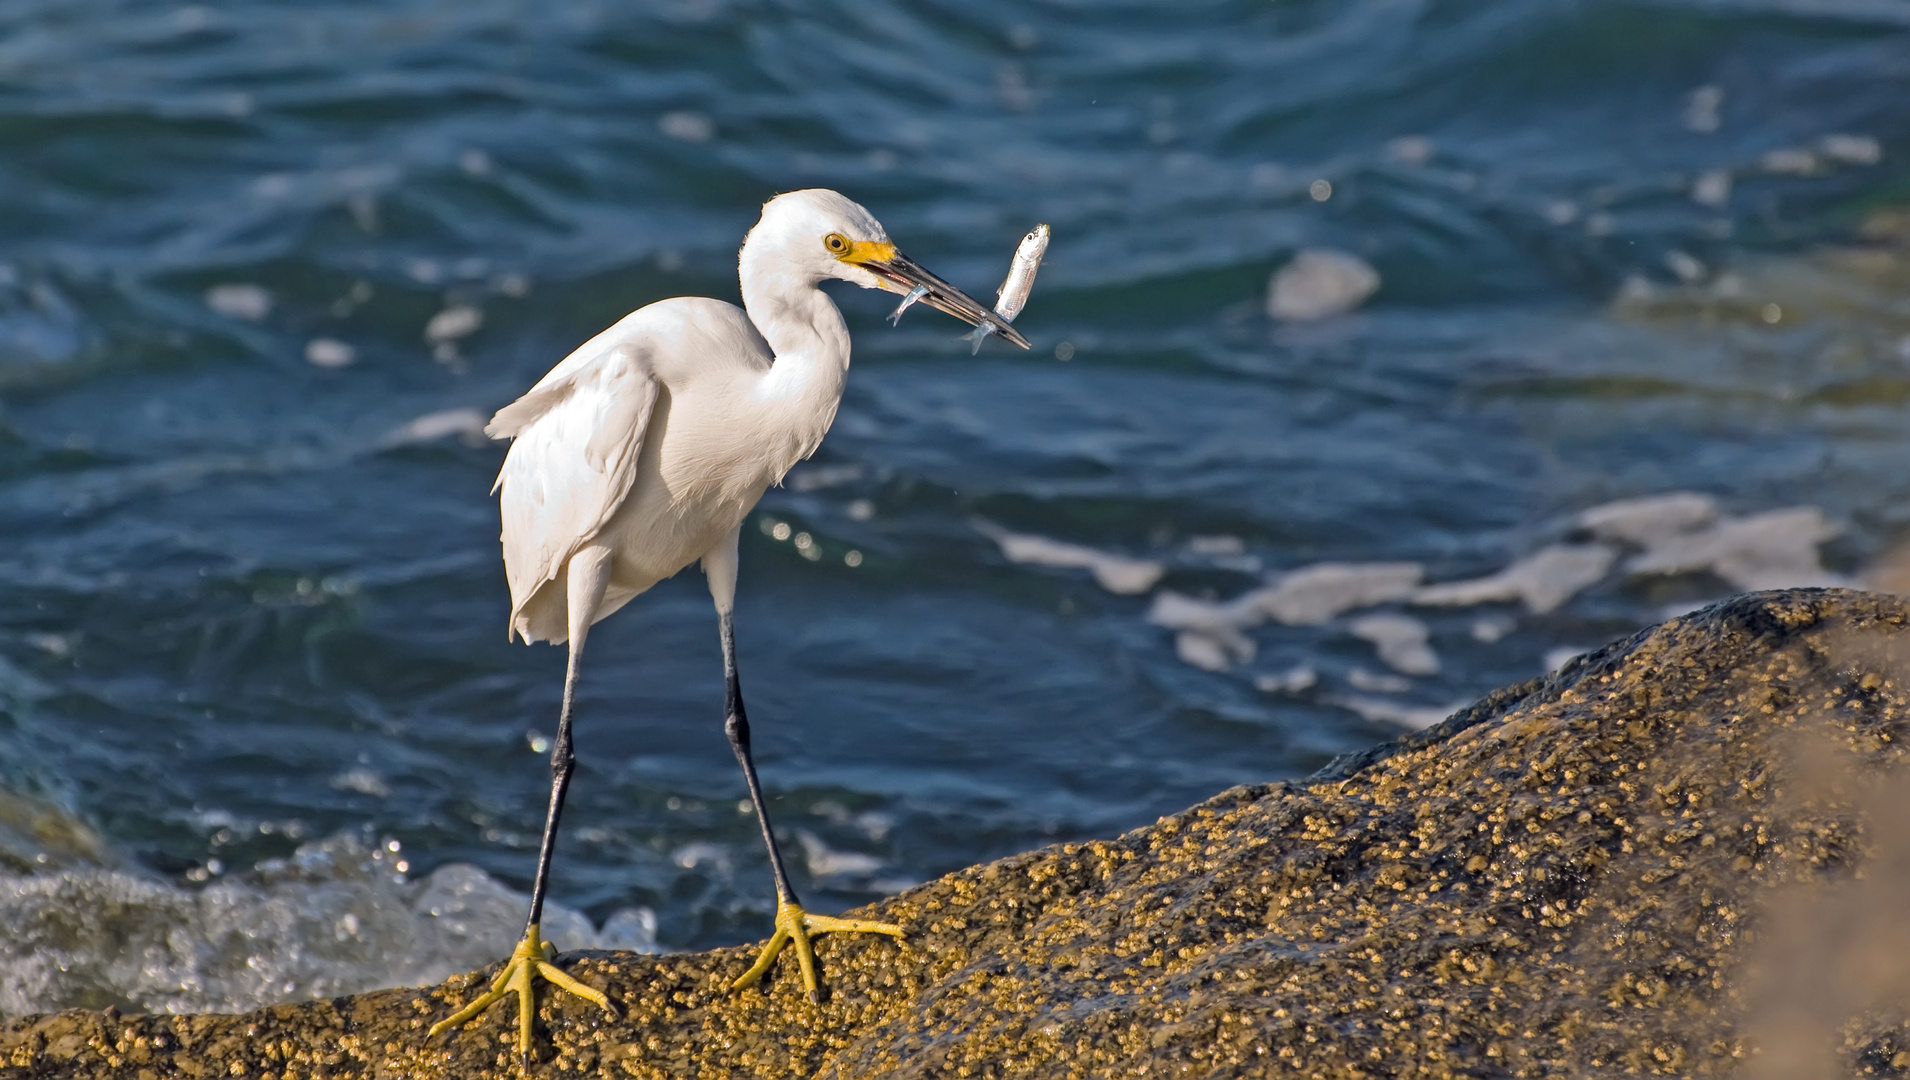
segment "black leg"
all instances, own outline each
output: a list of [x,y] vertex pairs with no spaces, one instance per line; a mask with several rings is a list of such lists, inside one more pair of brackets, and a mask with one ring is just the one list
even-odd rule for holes
[[608,579],[610,554],[607,548],[590,547],[573,555],[566,569],[569,612],[568,659],[558,730],[551,757],[552,785],[524,937],[492,982],[488,990],[430,1028],[427,1038],[468,1022],[505,997],[517,997],[517,1044],[524,1067],[529,1069],[534,1038],[535,997],[533,983],[540,979],[597,1004],[614,1017],[619,1014],[606,994],[575,979],[550,962],[549,945],[542,936],[540,925],[555,843],[568,786],[576,765],[573,747],[572,714],[584,642]]
[[781,854],[772,831],[751,752],[749,727],[741,692],[731,614],[722,611],[719,621],[726,681],[726,733],[743,772],[770,859],[780,904],[799,905],[798,899],[789,881]]
[[552,758],[553,784],[545,831],[543,835],[530,913],[524,937],[486,992],[429,1029],[428,1038],[470,1020],[506,996],[518,997],[518,1047],[525,1069],[530,1067],[533,1039],[534,999],[533,978],[540,978],[553,983],[563,990],[590,999],[615,1017],[619,1013],[604,993],[584,984],[548,962],[545,943],[539,927],[553,849],[564,798],[575,762],[571,741],[571,712],[580,648],[573,642],[558,735]]
[[546,822],[541,842],[526,930],[527,934],[540,924],[556,837],[567,789],[575,767],[572,739],[572,707],[582,649],[573,647],[569,656],[558,730],[552,750],[551,764],[552,782]]
[[719,618],[727,682],[726,731],[744,774],[771,862],[778,893],[776,930],[752,967],[731,984],[737,989],[757,983],[785,947],[793,947],[800,967],[803,985],[812,1004],[820,1004],[820,984],[811,939],[818,934],[834,932],[878,933],[901,937],[904,929],[896,924],[809,914],[802,909],[789,882],[784,863],[772,831],[751,754],[749,730],[738,678],[732,620],[726,604],[727,593],[719,593]]

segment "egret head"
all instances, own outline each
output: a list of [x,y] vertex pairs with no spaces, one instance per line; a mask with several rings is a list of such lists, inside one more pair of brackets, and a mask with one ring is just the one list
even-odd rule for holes
[[927,289],[920,301],[975,326],[987,321],[1004,338],[1026,349],[1030,345],[1006,320],[900,253],[877,220],[865,208],[833,190],[807,189],[781,194],[764,205],[761,219],[746,238],[738,261],[744,274],[798,275],[812,284],[828,279],[840,279],[868,288],[907,293],[919,285]]

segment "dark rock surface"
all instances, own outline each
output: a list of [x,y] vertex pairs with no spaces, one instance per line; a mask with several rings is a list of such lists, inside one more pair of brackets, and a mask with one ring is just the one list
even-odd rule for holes
[[[802,994],[787,953],[762,990],[727,991],[752,949],[656,957],[581,953],[565,965],[621,1002],[627,1018],[614,1023],[580,1000],[539,996],[546,1052],[531,1072],[550,1076],[1218,1076],[1901,1075],[1910,1070],[1910,931],[1897,926],[1910,879],[1910,791],[1896,777],[1910,717],[1910,607],[1896,597],[1818,590],[1750,595],[1662,625],[1578,661],[1556,676],[1499,692],[1434,729],[1333,767],[1310,781],[1241,788],[1115,840],[1045,849],[956,873],[864,910],[911,928],[908,940],[820,938],[818,953],[831,994],[817,1008]],[[483,1077],[515,1074],[508,1003],[452,1039],[425,1042],[425,1028],[481,988],[477,973],[428,989],[401,989],[230,1016],[133,1016],[68,1011],[0,1026],[0,1075],[27,1077]]]

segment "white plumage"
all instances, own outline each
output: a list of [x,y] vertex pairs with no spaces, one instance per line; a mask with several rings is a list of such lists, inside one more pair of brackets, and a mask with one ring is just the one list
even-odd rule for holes
[[[840,312],[818,285],[830,277],[902,293],[919,282],[969,321],[1002,321],[895,253],[882,226],[864,209],[836,192],[814,189],[785,194],[769,202],[738,255],[744,309],[703,297],[666,299],[637,310],[577,349],[516,402],[499,411],[485,431],[495,438],[515,438],[496,483],[502,496],[503,552],[512,595],[511,630],[528,641],[564,642],[568,636],[566,565],[578,551],[595,544],[610,549],[610,576],[592,623],[700,557],[732,558],[736,531],[763,491],[815,451],[834,418],[849,367],[850,340]],[[833,253],[824,241],[830,235],[846,237],[850,248]]]
[[771,369],[771,350],[739,309],[716,301],[686,298],[662,301],[635,312],[575,352],[518,402],[499,412],[486,432],[515,438],[498,478],[504,558],[512,596],[511,630],[529,642],[567,640],[566,565],[578,550],[593,543],[611,548],[610,580],[591,622],[603,618],[646,589],[704,555],[735,529],[764,490],[820,441],[827,419],[795,456],[751,435],[759,410],[747,389]]
[[531,971],[610,1008],[609,1000],[546,962],[539,923],[562,803],[574,765],[570,712],[588,628],[661,580],[701,559],[717,610],[728,685],[725,726],[757,811],[778,889],[777,931],[758,963],[737,984],[757,980],[785,945],[795,944],[809,991],[817,992],[808,935],[834,930],[901,934],[900,927],[809,915],[797,903],[769,825],[750,750],[731,627],[740,526],[763,492],[819,446],[837,411],[849,367],[850,339],[843,317],[819,285],[830,278],[907,294],[921,286],[921,301],[1028,347],[1005,320],[898,253],[881,226],[863,207],[832,191],[813,189],[771,199],[738,253],[743,308],[703,297],[666,299],[637,310],[575,350],[518,400],[497,412],[485,432],[513,441],[493,489],[500,494],[503,553],[511,596],[510,631],[528,642],[568,643],[570,656],[552,764],[553,784],[526,935],[489,992],[433,1027],[433,1033],[466,1021],[509,992],[520,995],[519,1049],[530,1053]]

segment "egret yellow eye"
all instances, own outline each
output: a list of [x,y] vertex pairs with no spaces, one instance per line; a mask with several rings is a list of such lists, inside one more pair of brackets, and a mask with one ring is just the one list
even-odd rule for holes
[[847,253],[851,246],[850,241],[840,233],[830,233],[824,239],[825,247],[833,254],[839,256]]

